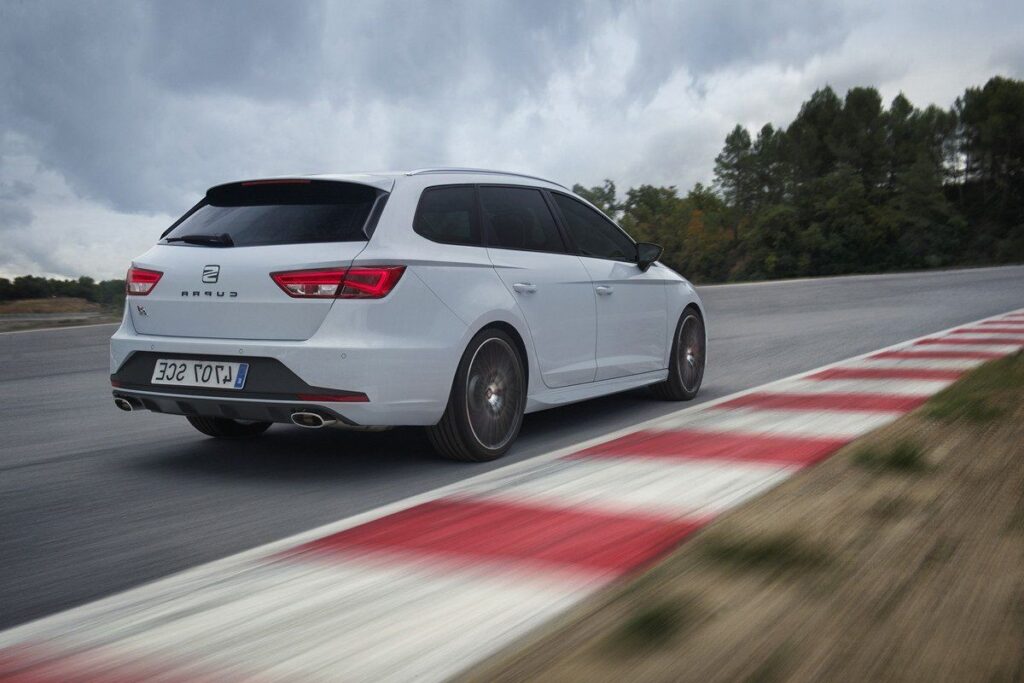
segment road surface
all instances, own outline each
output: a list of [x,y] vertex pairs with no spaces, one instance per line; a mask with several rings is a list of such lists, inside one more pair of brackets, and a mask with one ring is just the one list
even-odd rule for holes
[[[107,341],[113,325],[0,335],[0,606],[0,628],[6,628],[289,535],[675,410],[680,406],[658,402],[642,390],[527,416],[518,444],[498,463],[466,465],[437,460],[419,429],[370,434],[276,426],[257,441],[225,443],[203,438],[181,418],[144,413],[124,414],[112,406],[108,381]],[[1024,306],[1024,267],[1015,267],[826,279],[700,288],[709,314],[709,366],[699,400],[707,400],[951,326]]]

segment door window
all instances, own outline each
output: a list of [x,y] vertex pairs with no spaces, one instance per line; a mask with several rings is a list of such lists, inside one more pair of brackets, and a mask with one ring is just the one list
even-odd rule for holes
[[636,248],[634,242],[620,229],[599,213],[581,202],[564,195],[551,193],[564,218],[567,231],[575,244],[579,255],[628,262],[636,262]]
[[564,253],[565,247],[555,221],[541,192],[536,189],[515,187],[483,186],[479,189],[487,246],[493,247],[522,250]]

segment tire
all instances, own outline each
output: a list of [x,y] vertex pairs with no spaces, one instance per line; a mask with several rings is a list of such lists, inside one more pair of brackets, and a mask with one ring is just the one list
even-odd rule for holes
[[445,412],[438,424],[427,428],[427,436],[437,453],[449,459],[470,462],[482,462],[497,459],[507,451],[518,435],[522,423],[526,400],[526,381],[525,364],[512,338],[501,330],[485,329],[475,336],[468,346],[458,366]]
[[198,416],[187,416],[188,422],[201,433],[215,438],[226,439],[238,439],[255,437],[266,431],[273,424],[269,422],[243,422],[225,418],[218,418]]
[[705,368],[706,350],[706,340],[703,320],[699,312],[695,307],[689,306],[683,312],[679,319],[673,339],[668,378],[664,381],[651,387],[656,396],[664,400],[681,401],[692,400],[697,394],[701,385]]

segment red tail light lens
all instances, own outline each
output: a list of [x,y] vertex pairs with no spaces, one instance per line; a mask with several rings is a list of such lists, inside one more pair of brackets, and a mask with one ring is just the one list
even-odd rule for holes
[[144,296],[149,294],[156,285],[162,276],[163,272],[132,267],[128,271],[126,278],[126,294],[136,296]]
[[377,267],[362,267],[349,269],[346,274],[338,298],[381,298],[385,296],[395,287],[405,270],[405,266],[379,266]]
[[395,287],[405,270],[405,266],[373,266],[347,269],[334,269],[312,270],[272,273],[271,277],[289,296],[297,298],[353,298],[374,299],[384,297]]
[[291,297],[304,298],[334,298],[338,292],[345,274],[345,269],[324,269],[274,273],[270,274],[275,283]]

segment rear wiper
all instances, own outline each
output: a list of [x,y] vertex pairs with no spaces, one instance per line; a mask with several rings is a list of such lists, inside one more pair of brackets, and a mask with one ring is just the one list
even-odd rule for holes
[[234,242],[228,233],[223,233],[212,235],[202,234],[178,236],[165,238],[166,243],[177,242],[182,242],[190,244],[229,247],[234,246]]

